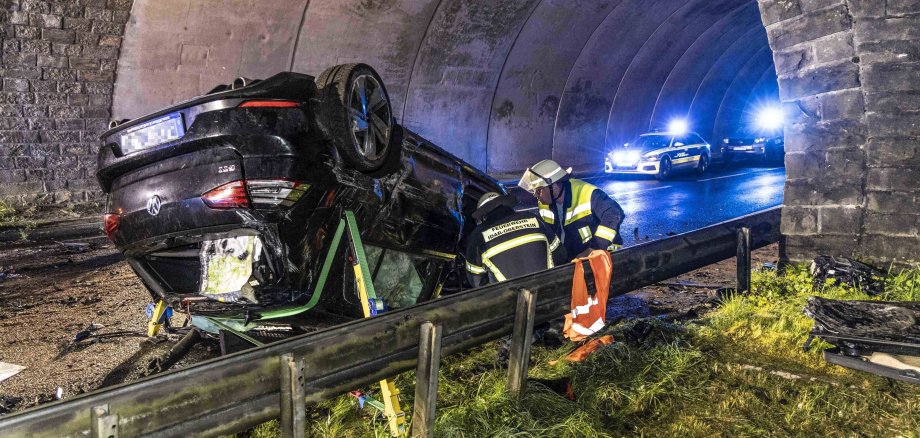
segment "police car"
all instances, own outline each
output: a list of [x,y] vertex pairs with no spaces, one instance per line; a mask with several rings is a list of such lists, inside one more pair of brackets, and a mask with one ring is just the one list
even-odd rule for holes
[[653,175],[660,179],[666,179],[675,171],[687,169],[701,173],[706,172],[709,168],[711,160],[710,145],[696,133],[671,130],[667,132],[655,132],[643,134],[631,142],[613,150],[605,157],[605,172],[612,174],[644,174]]

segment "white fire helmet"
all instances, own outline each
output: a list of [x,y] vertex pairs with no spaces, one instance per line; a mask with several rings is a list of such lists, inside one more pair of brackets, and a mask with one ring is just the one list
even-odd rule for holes
[[564,169],[559,164],[552,160],[543,160],[526,170],[518,184],[519,187],[533,194],[538,187],[546,187],[562,180],[573,172],[571,167]]

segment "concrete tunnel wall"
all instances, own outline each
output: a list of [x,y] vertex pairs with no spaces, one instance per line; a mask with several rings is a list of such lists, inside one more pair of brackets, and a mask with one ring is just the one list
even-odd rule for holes
[[774,66],[756,2],[749,0],[662,0],[650,3],[618,0],[398,0],[317,2],[272,0],[266,1],[157,0],[135,2],[125,33],[114,94],[113,117],[132,118],[195,95],[240,76],[265,77],[286,69],[317,75],[332,64],[367,62],[379,71],[389,91],[399,121],[476,166],[493,173],[515,173],[543,158],[552,157],[579,170],[601,170],[604,151],[652,128],[663,127],[672,117],[689,117],[695,129],[714,144],[750,111],[748,99],[751,92],[779,101],[776,81],[760,80]]

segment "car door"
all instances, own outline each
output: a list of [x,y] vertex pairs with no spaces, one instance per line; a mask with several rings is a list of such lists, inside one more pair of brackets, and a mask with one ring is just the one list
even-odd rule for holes
[[698,162],[704,154],[706,155],[710,155],[709,145],[700,135],[695,133],[691,133],[688,139],[692,145],[691,149],[693,153],[697,158],[694,161],[694,163]]
[[672,151],[671,155],[673,167],[678,168],[690,167],[696,164],[695,158],[699,156],[692,153],[693,147],[690,134],[685,135],[675,136],[672,145]]

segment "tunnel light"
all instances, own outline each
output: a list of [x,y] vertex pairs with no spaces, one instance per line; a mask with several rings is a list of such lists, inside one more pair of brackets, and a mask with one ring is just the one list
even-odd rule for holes
[[689,129],[689,125],[687,121],[683,119],[674,119],[669,123],[668,128],[669,133],[675,135],[682,135],[687,133]]
[[781,109],[776,107],[768,107],[760,110],[757,117],[757,124],[759,128],[768,131],[776,131],[783,127],[784,120],[784,116]]

